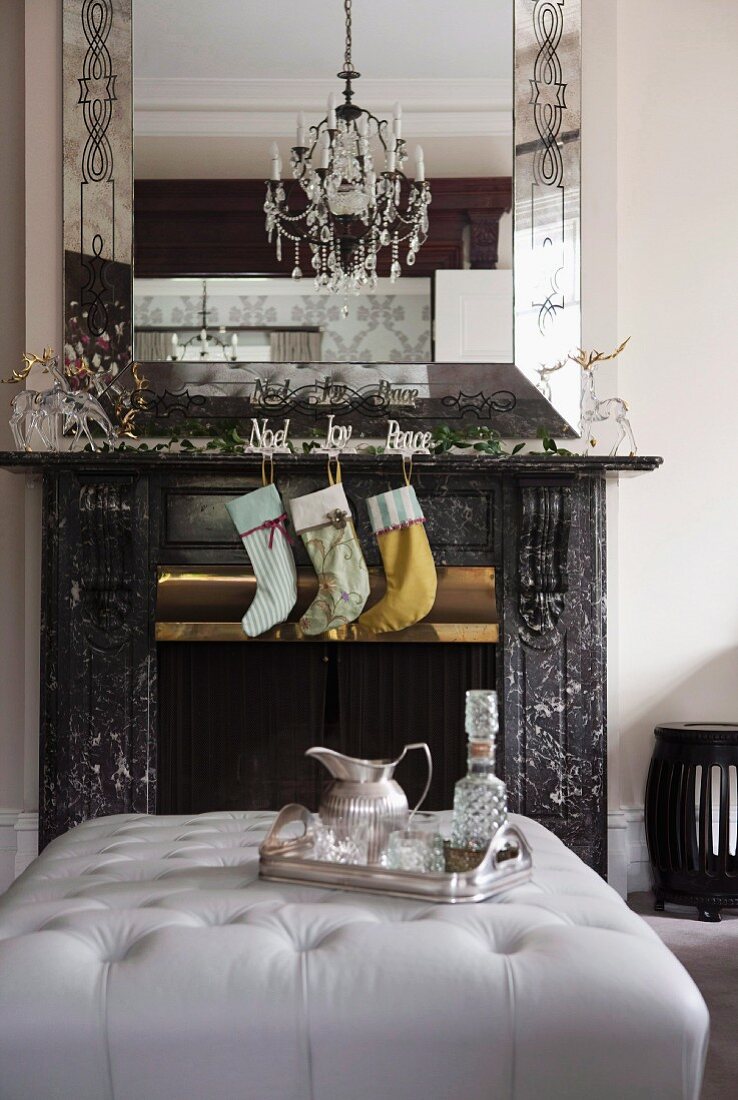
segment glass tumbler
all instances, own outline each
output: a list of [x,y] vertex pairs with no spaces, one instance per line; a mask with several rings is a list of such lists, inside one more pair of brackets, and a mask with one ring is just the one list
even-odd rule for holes
[[388,869],[420,873],[443,871],[445,866],[443,840],[439,833],[413,828],[393,831],[389,836],[388,843],[382,858],[382,865]]

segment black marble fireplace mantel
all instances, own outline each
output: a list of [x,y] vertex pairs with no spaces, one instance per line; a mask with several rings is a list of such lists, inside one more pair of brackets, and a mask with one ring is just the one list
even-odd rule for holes
[[[157,571],[163,566],[247,565],[245,553],[223,507],[226,500],[261,484],[260,456],[130,451],[110,453],[50,454],[0,453],[0,467],[43,476],[41,728],[41,843],[83,820],[110,812],[156,812],[158,666],[155,621]],[[415,460],[414,483],[425,512],[436,564],[494,566],[500,626],[496,665],[502,719],[500,767],[508,784],[511,807],[544,822],[603,874],[606,864],[606,803],[605,478],[655,470],[661,458],[507,457],[445,455]],[[362,500],[401,483],[399,457],[351,455],[342,460],[345,482],[369,565],[380,563]],[[286,499],[325,484],[325,456],[278,456],[275,481]]]
[[[179,470],[242,470],[260,467],[261,461],[258,455],[230,455],[202,450],[179,452],[144,450],[131,447],[121,451],[99,453],[83,452],[66,453],[0,451],[0,468],[36,470],[80,469],[84,468],[112,472],[129,468]],[[419,470],[461,473],[482,470],[495,476],[536,474],[584,478],[630,475],[653,471],[663,464],[663,458],[651,456],[620,457],[616,456],[552,456],[545,454],[520,454],[508,457],[499,457],[470,453],[464,454],[447,454],[434,457],[419,455],[414,459],[414,467]],[[396,473],[400,459],[393,455],[357,454],[342,455],[341,461],[344,468],[366,471]],[[281,470],[299,467],[320,469],[325,466],[325,454],[279,454],[275,460]]]

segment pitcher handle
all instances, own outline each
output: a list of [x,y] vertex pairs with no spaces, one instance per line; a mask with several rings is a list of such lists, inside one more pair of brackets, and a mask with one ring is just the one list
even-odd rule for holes
[[428,769],[427,780],[423,791],[420,798],[410,813],[408,820],[408,829],[410,826],[413,818],[416,813],[425,800],[431,785],[433,770],[431,751],[427,743],[412,743],[405,746],[402,753],[397,762],[403,759],[407,752],[417,749],[421,749],[425,752],[427,761]]

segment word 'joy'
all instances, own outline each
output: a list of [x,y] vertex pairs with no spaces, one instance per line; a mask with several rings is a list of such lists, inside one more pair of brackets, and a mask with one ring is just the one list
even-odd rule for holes
[[328,451],[338,451],[343,450],[350,439],[352,435],[352,427],[344,425],[334,425],[335,416],[331,413],[328,418],[328,423],[326,433],[326,437],[322,445],[322,449]]

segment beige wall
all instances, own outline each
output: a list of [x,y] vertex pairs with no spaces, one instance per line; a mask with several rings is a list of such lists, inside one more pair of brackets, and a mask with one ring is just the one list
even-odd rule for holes
[[620,791],[624,805],[641,805],[654,725],[663,720],[738,720],[738,344],[738,218],[735,211],[738,168],[735,109],[735,61],[738,48],[738,5],[732,0],[696,4],[691,0],[619,0],[618,55],[618,141],[619,333],[632,335],[632,347],[619,363],[619,390],[631,405],[633,424],[642,452],[663,455],[666,464],[658,473],[624,482],[619,491],[619,579],[617,595],[619,621]]
[[[0,378],[8,377],[14,365],[19,365],[25,342],[24,227],[24,6],[21,0],[2,0],[0,7],[2,30],[0,37],[0,103],[2,110],[2,155],[0,159],[0,193],[3,205],[0,220],[0,328],[3,349]],[[22,478],[0,470],[0,812],[21,810],[23,801],[24,669],[24,483]],[[18,387],[2,386],[0,390],[0,449],[12,448],[12,438],[8,427],[6,409]]]
[[[0,222],[0,318],[4,352],[0,375],[5,378],[20,361],[24,349],[39,352],[46,344],[61,349],[61,5],[55,0],[0,0],[0,108],[3,149],[0,159],[0,195],[3,201]],[[0,470],[0,732],[0,892],[35,854],[38,795],[38,727],[40,567],[40,482]],[[0,449],[12,446],[5,412],[0,412]],[[6,409],[14,388],[2,386],[0,404]],[[45,378],[31,380],[43,386]]]

